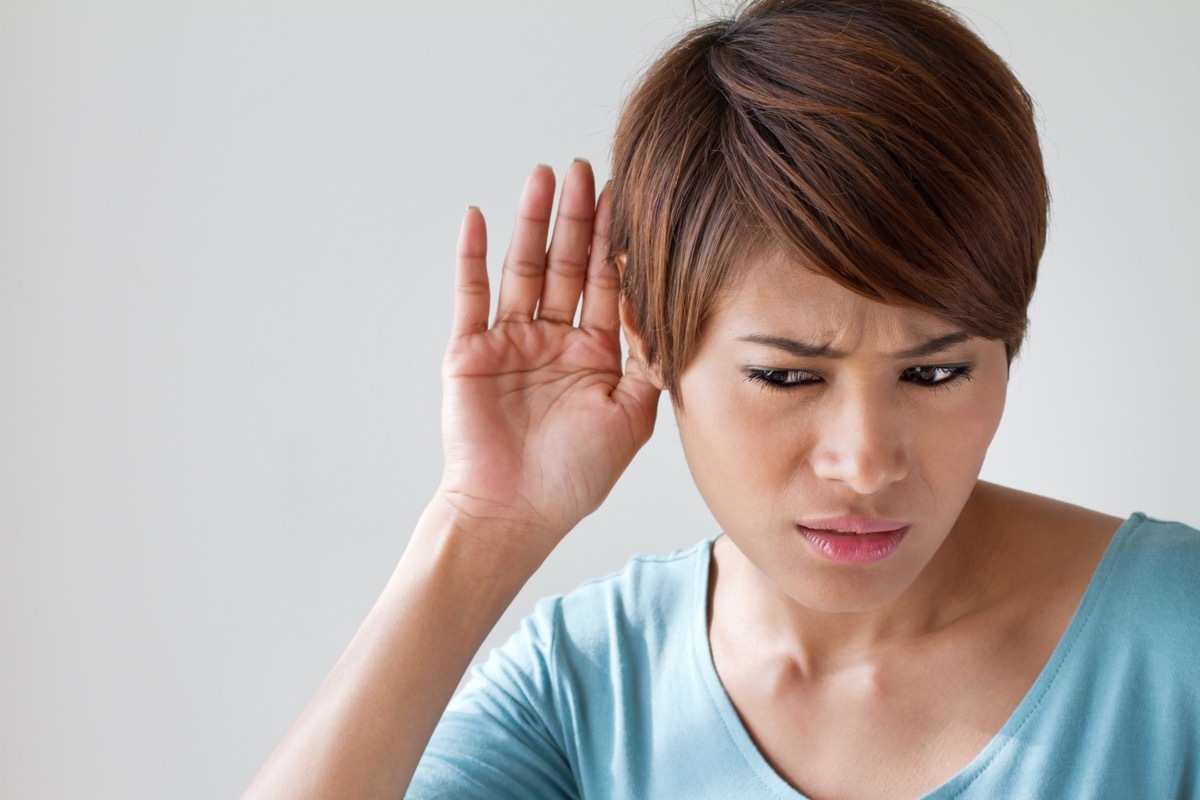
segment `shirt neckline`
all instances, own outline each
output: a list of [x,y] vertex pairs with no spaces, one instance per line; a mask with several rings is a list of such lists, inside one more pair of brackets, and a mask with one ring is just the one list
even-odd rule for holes
[[[948,800],[960,796],[1015,739],[1018,732],[1035,713],[1054,683],[1055,679],[1085,628],[1101,596],[1119,553],[1131,534],[1147,518],[1140,512],[1132,515],[1117,528],[1100,559],[1072,617],[1042,670],[1003,726],[981,751],[960,771],[930,792],[922,796],[919,800]],[[787,800],[811,800],[778,774],[757,748],[741,721],[717,674],[708,636],[708,589],[711,572],[712,546],[718,536],[707,539],[700,554],[694,578],[692,605],[692,637],[698,667],[711,700],[730,738],[753,773],[770,796]]]

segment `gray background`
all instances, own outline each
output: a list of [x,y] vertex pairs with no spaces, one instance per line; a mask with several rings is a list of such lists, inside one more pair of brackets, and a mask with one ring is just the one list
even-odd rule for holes
[[[244,786],[338,656],[386,580],[439,474],[439,361],[449,321],[453,245],[463,207],[478,203],[490,219],[494,252],[502,252],[518,189],[531,165],[586,156],[606,175],[609,133],[631,78],[695,13],[687,0],[576,2],[19,2],[0,0],[0,797],[201,798],[233,796]],[[1008,413],[984,471],[987,478],[1123,515],[1136,509],[1200,524],[1194,464],[1200,448],[1195,222],[1200,216],[1197,157],[1200,6],[1183,0],[976,0],[958,5],[1038,98],[1056,209],[1027,351],[1014,372]],[[618,568],[631,553],[670,550],[716,532],[683,467],[672,418],[665,412],[656,435],[600,511],[584,522],[533,579],[488,645],[507,635],[537,597]]]

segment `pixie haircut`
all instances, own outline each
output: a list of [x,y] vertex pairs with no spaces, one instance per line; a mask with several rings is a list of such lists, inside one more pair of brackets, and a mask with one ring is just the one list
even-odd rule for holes
[[652,65],[629,98],[618,123],[613,150],[612,256],[625,258],[622,288],[628,312],[652,363],[677,402],[679,373],[689,364],[717,299],[750,261],[779,253],[869,299],[928,310],[971,334],[1005,342],[1010,361],[1021,345],[1046,233],[1049,198],[1030,98],[1005,64],[949,9],[929,0],[757,0],[732,18],[709,22],[687,34]]

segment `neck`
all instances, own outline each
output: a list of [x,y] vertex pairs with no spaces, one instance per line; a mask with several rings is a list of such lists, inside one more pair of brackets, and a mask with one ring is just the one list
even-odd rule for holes
[[739,651],[787,665],[804,677],[814,678],[878,662],[886,652],[930,636],[986,606],[993,587],[987,578],[998,558],[1001,537],[985,534],[984,527],[994,530],[998,510],[985,489],[976,489],[940,548],[919,575],[899,596],[876,608],[857,611],[828,611],[803,605],[782,591],[725,536],[714,550],[710,598],[713,626],[717,624],[717,608],[730,625],[722,627],[722,635],[737,642]]

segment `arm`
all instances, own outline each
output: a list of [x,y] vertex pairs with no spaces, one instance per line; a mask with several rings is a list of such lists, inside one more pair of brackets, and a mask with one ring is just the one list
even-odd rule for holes
[[[244,797],[402,797],[434,727],[476,650],[522,585],[566,533],[601,502],[652,430],[659,391],[632,360],[621,373],[617,273],[606,255],[607,202],[596,203],[590,166],[576,161],[567,172],[551,245],[545,248],[555,183],[550,169],[538,167],[527,182],[502,277],[495,320],[489,325],[490,292],[486,269],[486,234],[482,214],[468,210],[459,239],[454,327],[444,363],[443,440],[446,463],[440,487],[423,514],[388,585],[340,660],[247,790]],[[579,325],[573,319],[582,298]]]

